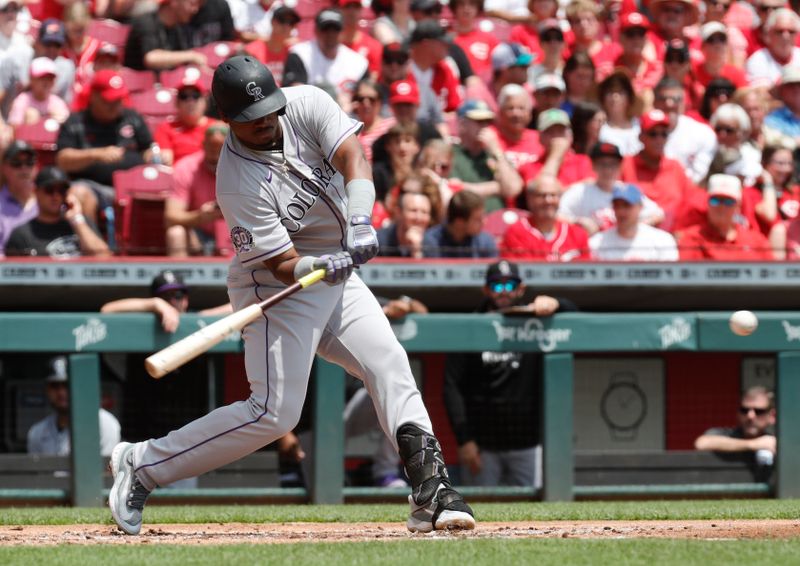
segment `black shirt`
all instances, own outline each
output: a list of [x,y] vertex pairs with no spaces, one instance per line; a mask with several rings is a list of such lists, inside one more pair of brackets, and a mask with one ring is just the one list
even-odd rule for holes
[[[449,354],[446,359],[443,399],[458,445],[474,440],[481,447],[497,451],[530,448],[540,443],[542,357],[540,353],[502,352],[488,351]],[[578,310],[571,301],[559,298],[559,312]]]
[[158,11],[144,14],[133,19],[125,48],[124,66],[137,70],[145,70],[144,59],[145,55],[152,50],[159,49],[178,51],[188,50],[192,48],[192,30],[187,26],[178,25],[166,27],[158,17]]
[[[64,220],[54,223],[43,223],[36,218],[18,227],[12,231],[5,249],[7,256],[40,256],[58,258],[81,257],[80,241],[68,221]],[[90,224],[91,229],[98,231]]]
[[189,22],[190,38],[191,47],[200,47],[218,41],[232,41],[236,39],[236,33],[229,5],[225,0],[205,0],[198,11]]
[[58,151],[66,148],[85,149],[112,146],[119,146],[127,149],[121,161],[114,163],[94,163],[82,170],[71,174],[75,178],[84,178],[109,186],[113,186],[112,175],[115,170],[125,170],[144,163],[142,152],[149,148],[152,142],[152,137],[148,128],[141,115],[131,109],[125,108],[116,122],[102,123],[95,121],[89,110],[73,113],[61,127],[57,142]]

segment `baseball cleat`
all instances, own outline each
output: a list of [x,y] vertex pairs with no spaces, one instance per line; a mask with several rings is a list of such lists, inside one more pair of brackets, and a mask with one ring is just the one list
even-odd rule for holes
[[146,500],[150,493],[141,483],[135,474],[133,464],[133,443],[121,442],[114,447],[109,464],[114,481],[110,491],[108,503],[113,517],[116,523],[126,534],[133,535],[139,534],[142,522],[142,511]]
[[407,525],[408,531],[415,532],[428,533],[434,530],[471,530],[475,528],[476,523],[471,509],[458,492],[444,484],[440,484],[434,497],[427,504],[417,505],[411,495],[408,498],[411,510]]

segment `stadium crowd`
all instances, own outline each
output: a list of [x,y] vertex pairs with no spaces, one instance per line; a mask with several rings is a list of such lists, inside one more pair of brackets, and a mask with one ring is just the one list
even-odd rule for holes
[[373,167],[377,198],[373,218],[386,257],[504,257],[522,261],[794,260],[800,253],[800,187],[795,181],[800,122],[800,22],[796,3],[783,0],[375,0],[154,0],[0,0],[0,254],[63,257],[117,254],[222,255],[230,248],[226,226],[214,199],[215,167],[227,133],[208,91],[214,68],[227,57],[243,51],[267,65],[281,85],[312,84],[325,90],[365,125],[358,136]]

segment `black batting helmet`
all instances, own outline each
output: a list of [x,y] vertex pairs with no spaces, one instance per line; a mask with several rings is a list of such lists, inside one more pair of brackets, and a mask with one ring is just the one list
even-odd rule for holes
[[248,122],[280,110],[286,105],[286,99],[267,67],[255,58],[248,55],[237,55],[226,60],[219,65],[214,74],[212,84],[212,93],[220,113],[227,119],[234,122]]

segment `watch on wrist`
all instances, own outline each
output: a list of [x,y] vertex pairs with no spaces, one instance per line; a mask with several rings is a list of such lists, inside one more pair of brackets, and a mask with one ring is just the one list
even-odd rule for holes
[[349,223],[351,226],[362,225],[371,225],[371,218],[366,215],[355,215],[349,218]]

